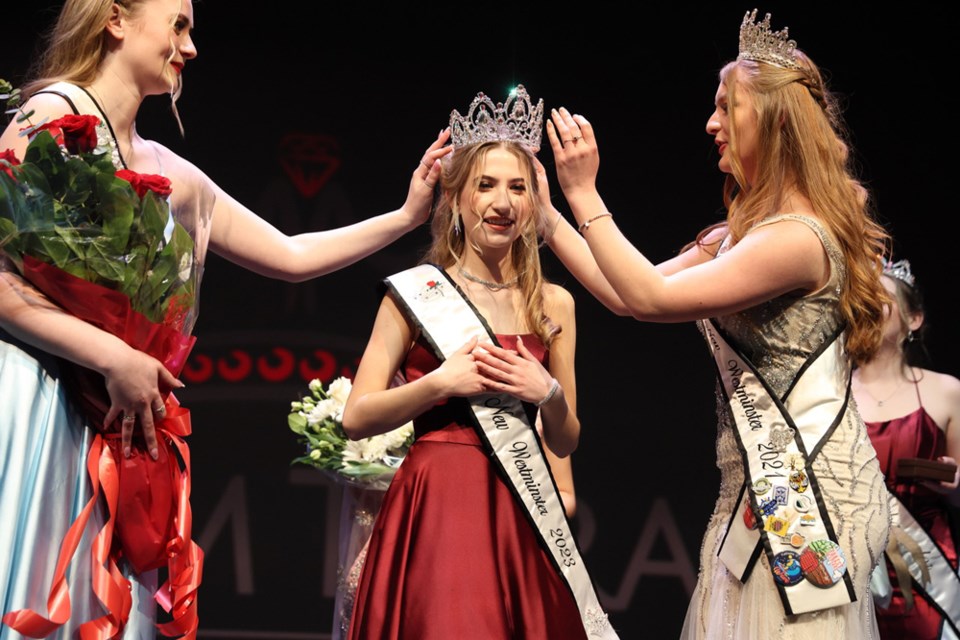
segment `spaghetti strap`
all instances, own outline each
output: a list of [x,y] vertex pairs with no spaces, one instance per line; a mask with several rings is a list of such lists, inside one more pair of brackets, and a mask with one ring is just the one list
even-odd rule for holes
[[919,389],[919,380],[913,373],[913,369],[911,366],[911,376],[918,402],[920,408],[923,409],[923,404]]

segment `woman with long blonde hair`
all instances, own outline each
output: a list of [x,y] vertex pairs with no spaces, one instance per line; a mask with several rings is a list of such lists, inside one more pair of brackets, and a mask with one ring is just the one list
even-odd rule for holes
[[[167,418],[169,391],[183,386],[161,362],[109,332],[64,311],[23,278],[11,262],[0,257],[0,462],[0,517],[0,601],[6,623],[34,636],[73,637],[78,633],[153,637],[156,572],[102,575],[91,585],[91,573],[104,574],[106,568],[90,558],[92,538],[110,514],[99,501],[83,509],[90,496],[86,460],[97,432],[120,433],[119,457],[157,460],[165,447],[157,427]],[[412,177],[406,200],[399,209],[344,228],[287,236],[232,198],[191,163],[137,133],[136,118],[142,100],[151,95],[179,95],[187,63],[198,54],[192,38],[193,8],[191,0],[66,0],[31,83],[25,87],[24,122],[10,122],[0,137],[0,170],[17,179],[16,158],[23,158],[28,142],[20,128],[54,122],[67,114],[97,117],[96,141],[118,169],[162,176],[170,185],[168,230],[181,225],[190,235],[195,251],[181,268],[198,285],[207,248],[263,276],[298,282],[330,272],[362,259],[427,220],[447,134],[442,133],[422,157]],[[75,365],[103,377],[106,396],[102,426],[80,411],[62,384],[63,371]],[[77,531],[75,553],[58,556],[70,524],[90,517],[89,526]],[[196,634],[193,594],[174,606],[189,611],[178,633]],[[190,335],[196,308],[185,309],[178,330]],[[199,581],[199,566],[191,579]]]
[[[579,439],[573,362],[576,337],[572,296],[561,288],[543,280],[538,255],[538,234],[544,231],[532,148],[539,147],[540,124],[525,92],[518,88],[515,100],[527,106],[521,127],[476,131],[452,115],[454,153],[446,160],[441,177],[442,198],[433,221],[433,243],[422,265],[391,277],[344,413],[343,427],[352,438],[370,437],[413,419],[417,438],[387,492],[370,541],[350,628],[351,638],[585,638],[582,598],[572,595],[593,587],[558,569],[578,563],[563,511],[572,516],[574,504],[569,458]],[[489,115],[512,120],[516,110],[491,103],[481,94],[474,103],[487,105]],[[406,377],[405,385],[391,389],[390,382],[399,369]],[[534,431],[538,411],[542,426],[543,449]],[[537,133],[526,138],[515,130],[528,128]],[[500,436],[510,438],[506,450],[497,443]]]
[[876,627],[868,586],[869,576],[886,544],[889,517],[877,458],[849,395],[850,365],[867,359],[879,348],[886,297],[878,279],[887,236],[869,215],[865,190],[854,177],[837,109],[816,65],[782,32],[771,31],[769,17],[757,22],[755,10],[741,23],[739,59],[724,67],[706,130],[718,147],[720,170],[727,174],[724,197],[728,212],[726,223],[707,229],[685,252],[659,265],[653,265],[622,235],[595,188],[599,159],[593,128],[584,117],[554,110],[548,131],[562,189],[579,225],[579,233],[561,218],[549,244],[578,279],[612,310],[651,322],[698,321],[717,366],[719,431],[716,450],[721,474],[720,495],[703,541],[699,581],[684,624],[683,638],[868,638]]

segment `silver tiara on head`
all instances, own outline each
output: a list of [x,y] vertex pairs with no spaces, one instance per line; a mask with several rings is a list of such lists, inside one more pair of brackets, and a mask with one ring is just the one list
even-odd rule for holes
[[452,144],[454,149],[473,144],[494,141],[510,141],[522,144],[533,150],[540,148],[543,119],[543,99],[534,107],[523,85],[518,85],[504,103],[495,103],[483,93],[478,93],[471,103],[467,115],[463,116],[456,110],[451,112],[449,124],[451,131]]
[[784,27],[781,31],[772,32],[770,22],[771,15],[767,13],[762,22],[756,23],[757,9],[746,12],[741,25],[739,39],[739,51],[738,60],[748,60],[766,63],[789,69],[801,69],[795,54],[796,42],[788,38],[788,28]]
[[899,280],[911,287],[915,287],[915,278],[911,270],[911,266],[908,260],[904,259],[894,262],[884,259],[883,268],[883,275]]

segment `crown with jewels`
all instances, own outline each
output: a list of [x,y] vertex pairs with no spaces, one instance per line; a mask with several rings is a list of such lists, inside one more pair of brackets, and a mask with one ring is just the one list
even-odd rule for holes
[[467,115],[463,116],[456,110],[452,111],[449,122],[453,147],[458,148],[473,144],[492,141],[510,141],[520,143],[534,150],[540,148],[543,119],[543,99],[534,107],[523,85],[518,85],[504,103],[495,103],[483,93],[478,93],[471,103]]
[[908,260],[904,259],[894,262],[884,259],[883,270],[883,275],[899,280],[911,287],[915,287],[915,278],[911,270],[911,266]]
[[738,60],[748,60],[766,63],[789,69],[797,69],[801,68],[795,57],[796,42],[788,38],[788,28],[784,27],[781,31],[772,32],[770,22],[771,16],[768,12],[760,23],[756,22],[757,9],[746,12],[740,28]]

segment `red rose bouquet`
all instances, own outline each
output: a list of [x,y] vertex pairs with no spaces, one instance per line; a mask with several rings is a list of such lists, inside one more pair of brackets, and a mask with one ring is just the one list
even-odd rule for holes
[[[0,250],[32,285],[65,310],[160,360],[173,375],[180,374],[195,340],[190,334],[200,271],[191,235],[172,217],[167,199],[172,190],[168,178],[115,169],[108,149],[98,145],[97,117],[72,114],[33,126],[25,113],[17,119],[30,125],[22,130],[31,138],[22,162],[10,151],[0,151]],[[120,453],[120,423],[103,424],[110,402],[102,376],[93,371],[65,362],[63,378],[90,425],[100,430],[87,460],[94,496],[65,537],[51,595],[49,619],[27,610],[5,614],[3,622],[32,637],[45,637],[69,618],[69,598],[54,598],[55,592],[64,591],[66,565],[77,548],[92,507],[103,492],[110,516],[93,545],[94,590],[109,612],[104,617],[82,625],[95,637],[109,638],[121,632],[131,607],[129,584],[115,565],[122,556],[139,572],[166,566],[170,577],[156,597],[173,615],[173,621],[159,627],[166,635],[196,635],[195,593],[200,581],[202,552],[191,540],[189,452],[182,438],[190,433],[189,415],[170,394],[166,402],[166,418],[158,423],[159,460],[137,451],[127,460]],[[0,94],[10,87],[0,80]]]

